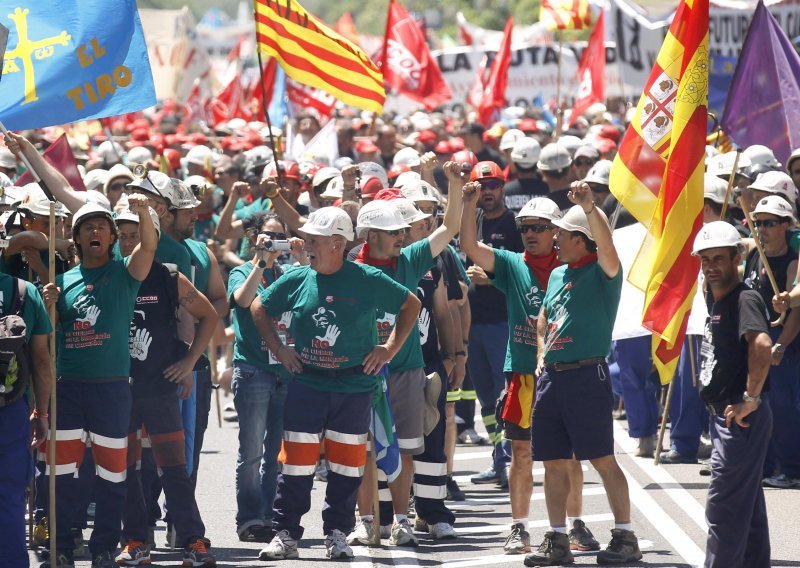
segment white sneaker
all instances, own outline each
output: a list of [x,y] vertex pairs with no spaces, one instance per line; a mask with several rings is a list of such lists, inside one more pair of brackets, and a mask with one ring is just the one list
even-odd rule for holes
[[400,522],[396,522],[392,525],[391,536],[389,540],[389,544],[395,546],[418,546],[418,538],[413,534],[413,530],[407,518]]
[[470,428],[465,430],[460,434],[458,436],[458,440],[461,444],[472,445],[484,445],[488,443],[488,440],[480,436],[474,429]]
[[270,560],[293,559],[299,558],[298,548],[297,550],[298,541],[292,538],[286,530],[282,530],[277,533],[269,544],[265,548],[260,551],[259,560]]
[[429,526],[428,529],[429,535],[435,540],[455,539],[458,536],[453,526],[444,522],[440,522]]
[[354,554],[351,548],[347,544],[345,535],[342,531],[335,529],[326,537],[325,542],[327,558],[332,559],[349,558],[353,558]]
[[374,521],[368,520],[360,519],[354,530],[347,536],[346,541],[348,545],[364,545],[368,546],[374,543]]

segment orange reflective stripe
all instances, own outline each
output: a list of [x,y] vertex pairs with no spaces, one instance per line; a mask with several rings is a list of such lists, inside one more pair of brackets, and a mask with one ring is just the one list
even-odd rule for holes
[[358,468],[364,466],[366,462],[366,444],[348,444],[335,441],[329,438],[325,438],[325,453],[326,459],[330,462],[350,467]]
[[96,442],[91,446],[94,459],[96,464],[104,469],[114,473],[124,472],[127,467],[127,448],[109,448],[98,445]]
[[154,460],[159,467],[168,467],[185,465],[186,461],[185,450],[184,433],[183,429],[178,431],[161,434],[150,434],[151,443]]
[[315,465],[319,459],[320,443],[308,443],[288,441],[284,439],[282,443],[281,450],[278,457],[278,461],[283,464],[299,466],[308,465]]
[[153,445],[177,441],[184,442],[184,430],[178,430],[178,431],[160,434],[151,434],[150,438]]
[[[61,465],[75,463],[79,466],[82,462],[86,450],[86,446],[82,439],[64,440],[57,440],[56,445],[56,464]],[[46,463],[50,465],[49,439],[45,446],[45,453]]]

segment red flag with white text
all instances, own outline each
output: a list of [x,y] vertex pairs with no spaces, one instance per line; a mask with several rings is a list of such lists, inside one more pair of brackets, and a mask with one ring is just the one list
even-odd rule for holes
[[484,84],[479,102],[476,107],[479,115],[479,121],[487,126],[494,122],[501,109],[506,106],[505,92],[508,84],[508,73],[511,57],[511,44],[513,24],[513,17],[509,17],[504,32],[500,47],[490,68],[488,76]]
[[606,62],[604,38],[604,15],[602,11],[589,38],[588,46],[584,51],[579,62],[578,77],[579,84],[577,97],[570,118],[570,127],[594,102],[605,102],[605,66]]

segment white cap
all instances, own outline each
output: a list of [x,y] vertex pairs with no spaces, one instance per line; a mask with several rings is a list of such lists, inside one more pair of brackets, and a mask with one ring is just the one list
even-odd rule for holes
[[407,147],[399,150],[395,155],[393,161],[394,166],[405,165],[412,167],[419,166],[420,162],[420,154],[415,148]]
[[564,135],[559,138],[556,143],[563,147],[567,149],[571,156],[572,156],[579,147],[583,145],[583,141],[576,136],[570,135]]
[[499,149],[503,151],[513,149],[518,141],[523,138],[525,138],[525,134],[519,129],[512,128],[506,131],[501,137],[499,145]]
[[331,167],[323,167],[318,170],[314,175],[312,179],[312,187],[317,187],[328,181],[337,177],[341,177],[341,173],[338,169]]
[[201,203],[195,196],[191,189],[181,180],[174,178],[170,178],[170,184],[168,189],[165,193],[165,196],[169,202],[172,208],[180,210],[194,209]]
[[429,183],[421,179],[407,183],[399,188],[402,195],[406,198],[415,203],[420,202],[431,202],[440,203],[439,192]]
[[185,159],[187,163],[203,166],[207,166],[212,160],[213,155],[211,149],[204,145],[198,145],[191,148],[187,153]]
[[113,163],[120,162],[125,155],[126,154],[123,146],[116,142],[106,140],[99,145],[97,149],[97,155],[106,163]]
[[383,187],[388,187],[389,185],[387,172],[385,168],[376,162],[362,162],[357,165],[364,179],[367,176],[373,176],[378,178],[381,182]]
[[0,147],[0,167],[5,168],[16,168],[17,166],[16,158],[12,152],[8,148],[4,147]]
[[609,184],[610,173],[613,162],[609,160],[599,160],[590,169],[583,181],[587,183],[594,183],[608,186]]
[[781,195],[793,204],[797,197],[797,189],[789,175],[780,171],[769,171],[759,174],[753,183],[748,186],[750,189],[762,191],[773,194]]
[[[733,171],[733,165],[736,158],[736,151],[731,151],[707,160],[706,171],[714,175],[721,176],[725,175],[730,176]],[[750,166],[750,161],[748,157],[743,154],[739,157],[737,168],[740,172]]]
[[[121,222],[130,222],[139,224],[139,216],[128,209],[126,209],[116,215],[115,222],[118,227]],[[160,237],[160,220],[157,214],[153,208],[148,207],[149,213],[155,227],[157,233]]]
[[[594,240],[589,224],[587,216],[582,207],[577,204],[568,210],[566,214],[560,219],[553,220],[553,224],[563,229],[570,231],[577,231],[582,233],[592,240]],[[600,215],[608,222],[606,215],[600,208],[595,208]]]
[[109,200],[106,195],[99,191],[95,190],[87,190],[85,193],[85,203],[93,203],[101,206],[111,211],[112,209],[111,204]]
[[360,210],[357,219],[357,236],[362,237],[371,229],[389,231],[409,228],[409,225],[405,222],[399,209],[393,205],[391,201],[372,201],[363,206]]
[[320,196],[326,199],[342,199],[343,195],[343,179],[341,175],[333,178],[331,182],[327,185],[324,191]]
[[390,203],[400,211],[404,222],[410,225],[412,223],[429,218],[431,215],[423,212],[416,206],[414,202],[406,198],[398,198],[390,201]]
[[541,155],[541,147],[538,141],[531,137],[523,137],[518,139],[514,145],[510,155],[512,161],[523,168],[529,169],[535,167]]
[[753,215],[760,213],[772,214],[781,217],[787,217],[794,221],[794,214],[792,206],[783,198],[777,195],[770,195],[759,200],[755,208],[752,212]]
[[555,171],[562,170],[568,167],[572,164],[572,159],[571,154],[565,146],[559,142],[547,144],[542,150],[537,165],[538,169],[542,171]]
[[73,233],[77,232],[81,223],[86,220],[93,217],[103,217],[108,219],[111,223],[112,227],[116,227],[112,213],[108,210],[99,205],[92,203],[86,203],[76,211],[73,217],[72,229]]
[[129,185],[129,187],[134,187],[146,192],[163,198],[169,202],[171,178],[162,172],[156,171],[149,171],[146,176],[139,178],[135,178]]
[[152,152],[147,148],[143,146],[139,146],[130,149],[127,156],[127,162],[130,164],[141,164],[150,161],[154,159]]
[[104,169],[94,169],[87,172],[83,178],[84,184],[87,190],[98,190],[103,189],[108,178],[109,171]]
[[115,164],[108,171],[108,175],[103,185],[103,191],[107,194],[111,182],[118,178],[124,178],[129,182],[133,181],[135,177],[131,170],[126,166],[122,164]]
[[779,168],[782,166],[775,156],[772,150],[766,146],[755,144],[747,147],[743,152],[743,156],[746,156],[749,160],[751,164],[757,164],[766,166],[772,168]]
[[720,205],[724,203],[725,198],[727,191],[727,182],[721,178],[711,174],[707,173],[704,176],[704,197]]
[[345,237],[349,241],[353,240],[354,236],[352,221],[349,216],[343,209],[336,207],[323,207],[310,214],[307,221],[299,230],[309,235],[327,236],[340,235]]
[[[26,193],[18,207],[18,209],[27,211],[35,215],[44,216],[48,216],[50,210],[49,205],[50,201],[37,183],[29,183],[22,187]],[[56,202],[55,214],[59,217],[66,217],[68,214],[64,206],[60,202]]]
[[421,180],[421,176],[418,172],[408,171],[400,174],[395,180],[393,186],[398,188],[413,184],[418,182]]
[[516,216],[516,219],[520,220],[528,218],[538,218],[552,220],[560,219],[562,215],[560,209],[556,203],[550,199],[545,197],[534,197],[525,204]]
[[741,238],[737,229],[732,225],[724,221],[714,221],[704,225],[698,233],[694,241],[692,254],[696,256],[703,250],[722,247],[736,247],[737,251],[741,252],[743,245]]

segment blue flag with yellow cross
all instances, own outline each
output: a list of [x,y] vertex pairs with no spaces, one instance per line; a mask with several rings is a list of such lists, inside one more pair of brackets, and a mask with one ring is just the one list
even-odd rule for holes
[[157,103],[147,50],[135,0],[0,0],[0,23],[9,29],[0,82],[0,120],[11,130],[37,128],[117,115],[144,109]]

